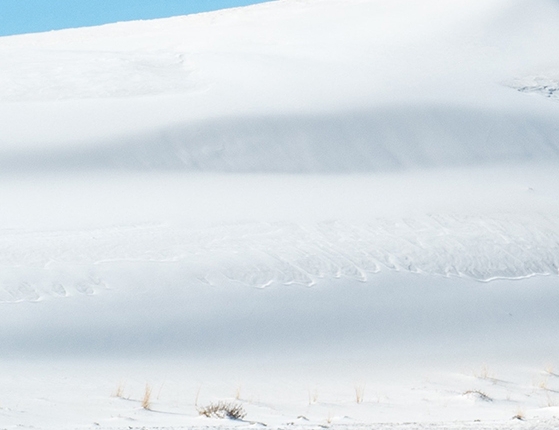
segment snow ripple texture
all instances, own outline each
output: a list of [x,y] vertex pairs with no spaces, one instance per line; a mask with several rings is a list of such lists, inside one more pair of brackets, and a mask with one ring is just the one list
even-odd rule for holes
[[431,275],[464,277],[482,281],[523,278],[538,275],[559,274],[559,225],[556,220],[541,215],[538,220],[501,217],[463,217],[448,215],[432,215],[411,219],[377,219],[358,225],[334,221],[305,225],[290,223],[241,223],[194,230],[155,226],[116,228],[74,232],[50,232],[41,233],[5,232],[1,234],[0,263],[3,267],[0,291],[0,302],[35,301],[45,296],[61,297],[76,294],[91,295],[108,288],[100,274],[121,261],[136,264],[167,263],[178,264],[190,280],[218,286],[234,283],[260,288],[272,285],[294,285],[311,286],[325,279],[345,278],[365,282],[381,270],[403,271]]
[[42,100],[56,100],[76,98],[76,93],[81,98],[97,98],[126,97],[142,95],[174,93],[192,88],[193,84],[189,78],[190,70],[185,66],[182,54],[155,52],[125,53],[82,51],[32,50],[27,52],[4,50],[3,55],[6,63],[13,66],[0,69],[0,98],[5,101]]

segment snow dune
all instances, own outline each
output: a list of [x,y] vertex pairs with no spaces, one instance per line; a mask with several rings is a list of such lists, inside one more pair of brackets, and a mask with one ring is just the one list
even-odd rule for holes
[[[551,0],[469,0],[280,0],[254,6],[190,16],[0,38],[0,363],[7,371],[0,376],[0,428],[108,428],[254,427],[263,422],[274,428],[332,426],[336,428],[556,428],[559,399],[558,349],[559,184],[559,60],[555,56],[559,5]],[[248,412],[246,423],[198,418],[195,406],[219,400],[239,401]],[[140,407],[146,382],[155,389],[150,411]],[[527,421],[508,421],[517,414]]]

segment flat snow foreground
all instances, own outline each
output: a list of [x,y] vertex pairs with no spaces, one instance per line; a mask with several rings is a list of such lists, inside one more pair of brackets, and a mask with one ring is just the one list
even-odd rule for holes
[[551,0],[420,0],[280,0],[249,7],[189,16],[0,38],[0,425],[0,429],[183,429],[188,428],[415,429],[556,429],[559,425],[559,61],[557,55],[559,5]]

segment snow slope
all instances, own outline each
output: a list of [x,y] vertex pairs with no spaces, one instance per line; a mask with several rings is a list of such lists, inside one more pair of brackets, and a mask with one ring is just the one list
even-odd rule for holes
[[[559,57],[555,56],[559,5],[553,0],[419,0],[281,0],[249,7],[189,16],[0,38],[0,364],[5,370],[0,378],[0,428],[112,428],[253,427],[264,423],[275,428],[362,428],[556,428],[559,401],[558,355],[559,184]],[[217,400],[241,401],[248,413],[246,422],[198,418],[196,407]],[[150,411],[140,407],[146,382],[154,389]],[[520,413],[527,421],[509,420]]]
[[[296,2],[284,1],[208,14],[3,38],[0,48],[5,67],[0,71],[0,99],[4,100],[1,110],[2,169],[57,169],[73,167],[155,169],[166,168],[192,171],[275,172],[354,172],[534,159],[557,159],[557,104],[540,102],[511,91],[511,86],[526,91],[536,77],[557,83],[559,66],[551,53],[555,51],[557,7],[552,1],[469,2],[426,1],[418,2],[347,1],[342,8],[334,1]],[[24,119],[30,115],[34,116],[33,128]]]

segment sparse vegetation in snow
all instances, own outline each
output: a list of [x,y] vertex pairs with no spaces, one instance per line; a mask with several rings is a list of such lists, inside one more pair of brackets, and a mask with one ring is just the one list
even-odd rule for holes
[[242,405],[238,403],[219,401],[220,402],[213,403],[213,402],[205,406],[197,408],[198,413],[203,416],[210,418],[241,420],[247,415]]

